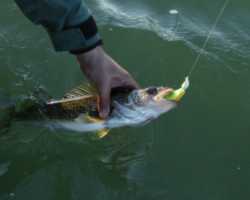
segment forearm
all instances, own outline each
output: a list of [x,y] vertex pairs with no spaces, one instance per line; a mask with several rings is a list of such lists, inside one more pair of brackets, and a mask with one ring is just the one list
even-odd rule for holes
[[41,25],[47,30],[49,34],[56,51],[72,51],[78,53],[87,51],[96,47],[101,44],[101,40],[94,20],[86,6],[83,4],[81,0],[15,0],[17,4],[23,12],[32,22],[36,24]]

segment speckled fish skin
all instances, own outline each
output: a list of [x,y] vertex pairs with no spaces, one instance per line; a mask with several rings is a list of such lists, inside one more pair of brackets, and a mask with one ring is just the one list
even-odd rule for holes
[[[97,94],[91,94],[91,93],[80,95],[82,94],[78,91],[75,91],[76,95],[66,94],[63,99],[55,100],[49,100],[45,102],[41,103],[35,103],[28,106],[20,112],[15,112],[15,117],[19,119],[36,119],[40,118],[44,119],[61,120],[73,120],[83,114],[86,114],[92,117],[98,118],[98,112],[99,98]],[[149,88],[130,91],[126,90],[118,90],[112,93],[111,108],[111,114],[114,107],[114,102],[119,102],[119,104],[127,104],[130,94],[133,94],[133,100],[136,105],[140,106],[152,100],[157,102],[155,97],[169,88],[161,87],[151,87]]]

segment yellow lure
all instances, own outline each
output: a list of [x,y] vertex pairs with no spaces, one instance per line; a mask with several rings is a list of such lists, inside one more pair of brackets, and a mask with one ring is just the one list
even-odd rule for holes
[[185,94],[190,84],[189,79],[190,78],[186,77],[184,82],[182,84],[180,88],[173,91],[166,95],[165,98],[167,100],[176,101],[176,102],[180,101]]

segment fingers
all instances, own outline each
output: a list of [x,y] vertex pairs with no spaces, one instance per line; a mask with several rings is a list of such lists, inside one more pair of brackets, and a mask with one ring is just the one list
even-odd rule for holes
[[134,80],[132,78],[129,82],[128,84],[127,82],[127,87],[131,87],[133,89],[139,89],[140,88],[139,84]]
[[[110,82],[107,82],[101,86],[99,90],[100,97],[99,108],[99,116],[104,119],[108,117],[110,113],[111,95],[112,88],[113,89],[115,89],[114,85],[110,84],[108,83]],[[118,84],[120,87],[125,88],[131,90],[138,88],[139,88],[138,84],[134,81],[129,81]]]
[[104,119],[107,118],[110,112],[110,106],[111,96],[110,98],[111,89],[109,85],[107,83],[102,89],[101,87],[100,96],[100,103],[99,108],[100,108],[99,112],[99,116]]
[[137,89],[140,88],[138,83],[134,80],[130,74],[128,72],[126,79],[123,80],[125,80],[124,85],[124,86],[129,87],[133,89]]

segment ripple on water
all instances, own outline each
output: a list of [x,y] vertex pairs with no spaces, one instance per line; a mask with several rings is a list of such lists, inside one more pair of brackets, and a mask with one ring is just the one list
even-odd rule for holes
[[[249,62],[249,57],[250,47],[246,45],[246,40],[248,41],[250,37],[249,31],[244,27],[239,25],[239,23],[229,18],[229,21],[225,12],[223,16],[215,30],[212,32],[210,41],[206,50],[201,50],[201,46],[212,26],[213,22],[212,20],[207,21],[207,16],[203,14],[198,17],[196,12],[195,16],[188,8],[182,8],[181,10],[173,9],[166,11],[168,15],[160,16],[151,9],[146,9],[146,6],[137,7],[135,13],[135,9],[123,7],[109,0],[96,0],[98,10],[97,14],[98,22],[104,25],[108,24],[110,25],[127,28],[134,28],[153,32],[161,38],[167,41],[182,41],[188,47],[196,52],[202,52],[203,55],[228,69],[232,73],[237,73],[245,70],[250,65],[241,65],[243,59],[245,63]],[[229,51],[234,56],[227,56]],[[233,64],[237,61],[237,65]]]

